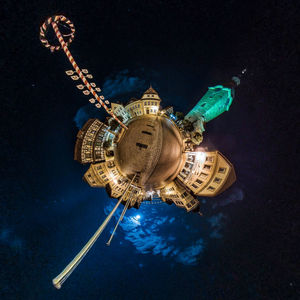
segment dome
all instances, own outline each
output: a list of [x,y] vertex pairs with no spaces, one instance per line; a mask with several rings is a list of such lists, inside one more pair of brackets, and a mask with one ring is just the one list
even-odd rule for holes
[[124,175],[130,177],[134,174],[138,174],[138,184],[145,187],[148,190],[161,187],[170,182],[177,176],[182,166],[183,158],[182,156],[183,144],[180,132],[174,124],[167,118],[158,116],[146,115],[132,121],[128,126],[128,130],[124,133],[117,145],[115,156],[117,166]]

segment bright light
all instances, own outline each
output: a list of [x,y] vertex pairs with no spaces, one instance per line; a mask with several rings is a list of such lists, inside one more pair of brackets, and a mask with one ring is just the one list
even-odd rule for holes
[[206,153],[204,152],[196,152],[196,161],[197,159],[200,163],[204,163],[206,158]]
[[142,217],[140,215],[136,215],[135,218],[137,220],[138,220]]

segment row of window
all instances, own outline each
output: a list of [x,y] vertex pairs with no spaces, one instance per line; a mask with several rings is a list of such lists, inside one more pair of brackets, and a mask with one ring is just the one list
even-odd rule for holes
[[120,192],[124,191],[124,189],[120,187],[116,184],[113,185],[113,190],[119,191]]
[[96,183],[91,175],[92,174],[87,174],[89,182],[93,185],[97,184]]
[[132,106],[128,109],[130,110],[133,110],[137,108],[140,108],[140,104],[136,104]]
[[187,207],[190,208],[196,204],[196,200],[192,199],[188,204],[187,202]]
[[178,200],[179,201],[173,201],[178,205],[183,206],[184,205],[183,202]]
[[156,102],[144,101],[144,106],[158,106],[158,102]]

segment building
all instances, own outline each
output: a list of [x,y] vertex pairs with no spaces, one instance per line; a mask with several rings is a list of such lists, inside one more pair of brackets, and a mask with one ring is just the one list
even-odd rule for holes
[[161,100],[156,90],[154,90],[150,85],[150,88],[144,92],[143,96],[142,96],[141,100],[143,104],[144,114],[152,114],[157,115],[158,111],[159,111],[160,105]]
[[231,163],[218,151],[212,152],[186,152],[186,160],[183,168],[178,175],[178,179],[192,191],[195,195],[200,196],[205,196],[212,197],[217,195],[233,184],[236,179],[235,171]]
[[143,103],[142,101],[134,98],[133,97],[125,107],[131,119],[144,114],[144,110]]
[[97,119],[89,119],[84,125],[82,129],[78,132],[75,146],[74,155],[74,159],[83,164],[99,162],[105,160],[104,153],[103,143],[114,136],[108,131],[108,126],[104,124]]
[[199,201],[194,198],[187,190],[186,188],[177,181],[173,181],[160,190],[160,195],[162,200],[165,202],[170,204],[171,202],[175,203],[175,205],[179,207],[184,208],[189,212],[189,211],[196,210],[199,205]]
[[189,122],[193,125],[194,129],[190,134],[193,143],[198,145],[203,141],[204,124],[214,119],[226,111],[228,111],[231,105],[234,98],[235,92],[235,88],[240,84],[240,80],[238,77],[234,76],[230,82],[222,85],[218,85],[213,87],[209,87],[208,90],[202,98],[198,102],[190,112],[185,116],[185,120]]
[[116,103],[111,103],[111,109],[117,117],[122,117],[122,122],[125,123],[130,119],[130,115],[123,105],[124,104]]

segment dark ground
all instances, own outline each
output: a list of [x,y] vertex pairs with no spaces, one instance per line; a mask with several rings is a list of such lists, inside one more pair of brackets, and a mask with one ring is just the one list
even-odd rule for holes
[[[37,2],[3,1],[1,5],[0,31],[1,47],[0,67],[1,73],[1,149],[0,254],[0,299],[286,299],[299,299],[299,183],[299,167],[297,163],[299,95],[298,73],[299,53],[299,6],[295,1],[151,1],[61,1]],[[225,214],[227,219],[222,238],[208,242],[199,262],[194,267],[171,262],[165,256],[138,253],[129,240],[108,249],[101,238],[78,269],[68,280],[62,290],[56,291],[51,284],[51,279],[59,273],[91,235],[104,217],[103,204],[109,202],[104,192],[90,189],[81,179],[85,169],[73,160],[73,149],[77,129],[73,120],[78,109],[87,103],[87,98],[80,94],[63,72],[71,67],[62,53],[51,54],[39,44],[38,29],[47,17],[55,14],[64,14],[74,22],[77,32],[70,49],[80,66],[88,68],[101,86],[110,77],[127,68],[127,77],[135,76],[145,80],[145,89],[151,82],[158,91],[165,106],[172,104],[186,113],[205,92],[208,86],[224,82],[247,66],[248,74],[237,91],[236,98],[229,112],[207,125],[204,145],[213,145],[228,157],[235,166],[238,179],[236,185],[243,190],[243,200],[213,209],[211,205],[203,204],[203,213],[209,217],[215,212]],[[222,201],[230,196],[230,191],[223,198],[209,201]],[[143,89],[129,95],[139,97]],[[199,223],[190,221],[190,229]],[[193,238],[186,233],[191,243]]]

